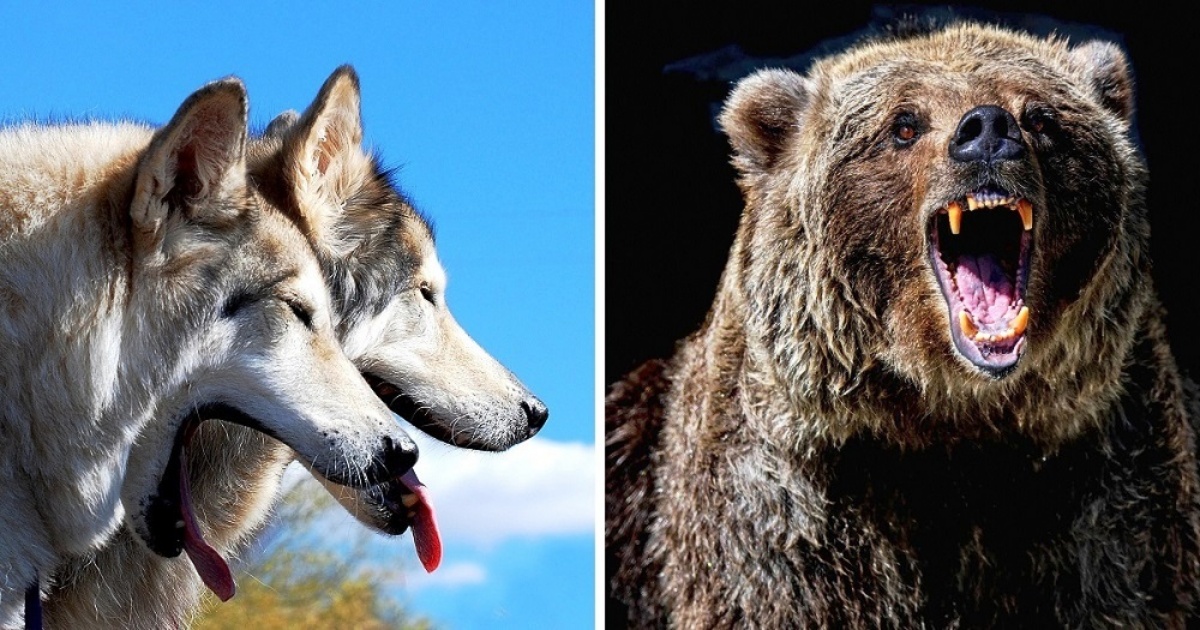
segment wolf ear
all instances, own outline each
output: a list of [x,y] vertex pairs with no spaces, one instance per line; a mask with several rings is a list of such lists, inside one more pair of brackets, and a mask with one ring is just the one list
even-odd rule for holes
[[799,131],[799,117],[810,101],[810,88],[807,80],[796,72],[770,69],[759,71],[740,81],[728,98],[718,120],[729,138],[735,153],[734,165],[745,177],[763,174],[774,166],[790,140]]
[[300,119],[300,114],[294,110],[288,110],[281,113],[270,122],[263,134],[264,138],[283,138],[286,134],[295,124]]
[[133,199],[130,210],[134,226],[142,232],[162,239],[164,227],[174,217],[183,220],[203,218],[208,214],[231,212],[230,205],[212,202],[245,185],[248,102],[245,86],[237,78],[228,78],[210,83],[189,96],[179,108],[169,123],[156,132],[139,162]]
[[285,165],[295,194],[298,208],[314,242],[323,243],[335,238],[335,227],[347,201],[354,193],[363,173],[372,171],[371,157],[363,150],[359,80],[354,69],[347,64],[335,70],[323,85],[314,101],[290,127],[284,143]]
[[1085,78],[1091,85],[1103,105],[1127,122],[1131,122],[1134,112],[1134,82],[1128,58],[1118,46],[1110,42],[1092,40],[1072,49],[1071,53],[1081,69]]

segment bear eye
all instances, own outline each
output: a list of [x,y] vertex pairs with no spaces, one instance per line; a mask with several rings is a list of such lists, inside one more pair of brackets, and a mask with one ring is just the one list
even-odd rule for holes
[[1023,125],[1026,130],[1032,133],[1040,135],[1045,135],[1053,132],[1057,130],[1057,121],[1052,110],[1041,106],[1028,108],[1024,116]]
[[896,145],[901,147],[911,145],[920,135],[920,130],[918,122],[915,116],[911,114],[906,113],[897,116],[892,125],[892,133],[893,139]]

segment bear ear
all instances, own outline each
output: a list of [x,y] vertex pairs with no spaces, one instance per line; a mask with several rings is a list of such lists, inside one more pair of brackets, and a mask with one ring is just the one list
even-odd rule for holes
[[755,175],[769,170],[783,152],[789,139],[799,130],[799,117],[810,101],[810,87],[807,79],[793,71],[769,69],[759,71],[741,80],[727,99],[719,120],[735,152],[734,166],[745,175]]
[[1134,84],[1129,62],[1124,52],[1113,43],[1097,40],[1093,40],[1074,48],[1071,52],[1087,80],[1091,83],[1103,105],[1127,122],[1131,121],[1134,111]]

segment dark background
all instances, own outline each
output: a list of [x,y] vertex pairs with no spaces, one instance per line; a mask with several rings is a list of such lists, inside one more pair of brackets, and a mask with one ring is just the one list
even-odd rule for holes
[[[606,9],[605,104],[605,380],[610,383],[645,359],[670,356],[676,342],[700,326],[711,301],[742,207],[725,137],[714,128],[713,116],[732,85],[730,74],[745,75],[754,65],[738,66],[726,47],[736,43],[749,58],[788,59],[819,46],[837,48],[835,39],[863,29],[877,16],[947,10],[947,5],[892,5],[830,0],[819,3],[737,2],[716,10],[701,10],[692,2],[609,2]],[[1045,1],[961,4],[953,9],[962,16],[994,16],[1043,33],[1053,26],[1074,36],[1110,35],[1130,53],[1137,84],[1137,127],[1152,173],[1149,192],[1155,277],[1169,312],[1168,326],[1179,362],[1193,374],[1200,373],[1200,334],[1193,334],[1197,299],[1191,288],[1198,273],[1194,190],[1199,182],[1196,152],[1200,139],[1196,102],[1183,95],[1196,89],[1199,35],[1194,27],[1199,9],[1150,10],[1151,3],[1109,3],[1058,9]],[[724,49],[726,64],[688,63],[689,71],[680,71],[678,62]],[[725,77],[706,71],[724,67]]]

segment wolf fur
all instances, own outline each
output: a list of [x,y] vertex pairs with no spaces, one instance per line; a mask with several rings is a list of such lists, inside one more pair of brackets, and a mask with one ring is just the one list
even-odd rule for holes
[[[338,336],[348,357],[396,412],[442,440],[467,448],[502,450],[534,435],[546,420],[546,408],[513,375],[474,343],[454,321],[444,301],[445,274],[438,261],[430,226],[392,182],[389,175],[363,146],[359,82],[349,66],[334,71],[304,114],[289,112],[279,116],[250,148],[250,175],[258,192],[295,221],[315,249],[331,288]],[[150,629],[169,622],[186,624],[194,613],[202,590],[193,569],[182,561],[162,558],[147,551],[128,531],[122,531],[102,551],[63,567],[46,605],[47,627],[58,628],[104,625]],[[203,424],[192,449],[198,456],[189,469],[197,512],[210,543],[224,554],[241,555],[265,522],[278,492],[280,474],[293,457],[292,450],[258,433],[219,421]],[[317,476],[352,515],[374,529],[398,536],[410,525],[404,510],[395,510],[394,488],[383,485],[359,493]]]
[[292,223],[277,213],[267,212],[246,178],[246,93],[238,79],[212,82],[186,99],[169,124],[157,130],[137,124],[101,123],[54,126],[27,124],[0,131],[0,371],[0,484],[0,627],[18,625],[26,588],[46,581],[60,562],[90,555],[112,536],[124,516],[136,516],[147,504],[121,501],[131,470],[154,468],[128,459],[136,439],[145,462],[164,458],[182,421],[195,410],[213,404],[233,409],[284,441],[328,478],[364,487],[405,471],[416,459],[416,450],[341,352],[333,336],[329,298],[316,257]]

